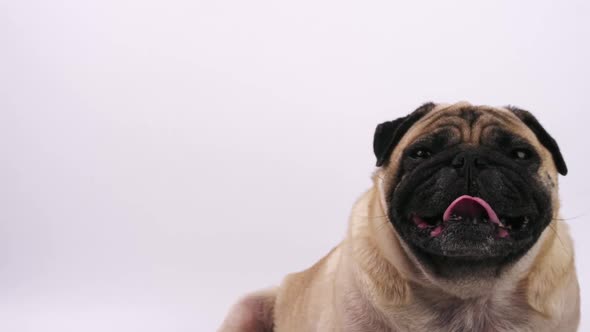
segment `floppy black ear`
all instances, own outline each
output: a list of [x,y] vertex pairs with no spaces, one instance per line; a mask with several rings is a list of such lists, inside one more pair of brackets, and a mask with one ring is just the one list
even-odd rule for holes
[[554,162],[559,173],[565,176],[568,172],[567,166],[561,153],[559,147],[557,143],[550,135],[533,115],[530,112],[511,106],[506,107],[510,110],[526,124],[533,132],[539,140],[541,144],[547,148],[552,155]]
[[385,164],[388,160],[390,155],[403,136],[415,122],[416,122],[436,106],[434,103],[426,103],[407,116],[395,120],[382,123],[378,125],[375,131],[373,145],[374,152],[377,159],[376,167],[379,167]]

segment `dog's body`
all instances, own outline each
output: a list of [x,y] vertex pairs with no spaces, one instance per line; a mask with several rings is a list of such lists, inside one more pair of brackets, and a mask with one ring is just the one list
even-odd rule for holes
[[[414,119],[388,123],[396,129],[386,135],[386,144],[381,144],[379,127],[376,135],[375,150],[381,166],[373,176],[374,186],[359,199],[353,208],[347,237],[323,259],[305,271],[287,276],[280,287],[247,296],[234,307],[219,331],[454,331],[576,331],[579,319],[579,290],[574,266],[572,242],[565,223],[558,218],[557,169],[563,174],[567,171],[560,154],[542,134],[532,126],[519,110],[480,108],[466,104],[444,105],[429,104],[426,110],[416,110]],[[484,211],[488,204],[470,196],[458,199],[470,209],[463,210],[451,204],[447,211],[467,214],[464,221],[457,221],[446,216],[431,224],[424,221],[430,210],[442,216],[442,211],[435,202],[429,210],[413,206],[410,214],[404,207],[416,205],[412,200],[428,190],[428,202],[445,188],[450,188],[465,176],[467,190],[494,203],[499,217],[492,210]],[[496,162],[495,152],[473,152],[474,147],[492,144],[483,142],[497,136],[487,129],[499,127],[527,140],[538,155],[538,160],[506,160],[492,166],[489,158]],[[448,159],[442,155],[428,158],[406,156],[414,143],[444,127],[450,127],[457,131],[444,137],[460,138],[463,149]],[[416,185],[412,182],[420,173],[443,172],[444,167],[428,164],[455,162],[458,153],[464,162],[449,169],[467,170],[469,175],[457,177],[454,171],[450,183],[440,187],[450,173],[434,175]],[[526,184],[528,190],[508,188],[521,181],[510,174],[531,170],[535,184]],[[492,180],[501,175],[492,194],[489,189],[477,187],[475,171]],[[479,159],[468,165],[472,151]],[[458,195],[466,193],[461,190],[444,189]],[[406,200],[401,211],[394,203]],[[502,168],[502,174],[484,172]],[[511,194],[509,208],[502,207]],[[524,216],[506,211],[525,211]],[[450,196],[441,200],[448,206]],[[419,190],[423,182],[430,186]],[[502,221],[493,226],[492,219]],[[471,244],[473,238],[482,243]],[[441,151],[452,149],[448,144]],[[395,223],[407,217],[403,224]],[[535,209],[523,208],[534,205]]]

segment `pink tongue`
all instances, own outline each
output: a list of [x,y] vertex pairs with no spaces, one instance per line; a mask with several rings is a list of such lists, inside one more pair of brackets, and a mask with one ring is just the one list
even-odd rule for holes
[[463,218],[487,218],[492,222],[500,225],[499,219],[496,213],[486,201],[480,198],[465,195],[458,198],[450,204],[444,213],[443,217],[443,221],[448,221],[451,217],[453,215],[459,216]]

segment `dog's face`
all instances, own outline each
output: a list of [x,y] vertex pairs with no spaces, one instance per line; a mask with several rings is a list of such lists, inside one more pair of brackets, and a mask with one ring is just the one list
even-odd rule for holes
[[374,146],[381,171],[386,180],[384,190],[389,218],[400,237],[421,265],[440,278],[453,278],[465,273],[492,275],[497,274],[503,267],[516,261],[532,247],[554,218],[557,207],[557,172],[565,174],[567,170],[556,143],[530,113],[512,108],[477,107],[462,103],[449,106],[426,104],[406,117],[380,125],[376,130]]

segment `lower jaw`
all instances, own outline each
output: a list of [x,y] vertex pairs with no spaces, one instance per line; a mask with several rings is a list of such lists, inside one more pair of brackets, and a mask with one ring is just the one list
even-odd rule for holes
[[465,256],[450,256],[438,255],[423,251],[422,249],[414,248],[413,251],[422,265],[439,277],[448,278],[446,279],[493,277],[498,275],[504,267],[515,261],[509,257],[487,257]]
[[448,255],[432,253],[414,245],[410,245],[411,250],[422,266],[437,276],[446,279],[453,279],[484,278],[497,277],[507,268],[512,265],[529,250],[525,247],[509,254],[492,256]]

